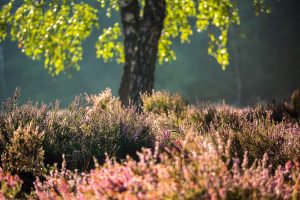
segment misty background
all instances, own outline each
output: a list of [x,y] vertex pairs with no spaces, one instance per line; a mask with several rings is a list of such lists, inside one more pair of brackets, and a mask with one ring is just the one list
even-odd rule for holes
[[[177,54],[177,61],[161,65],[157,65],[156,70],[155,90],[165,90],[182,94],[189,102],[206,101],[215,102],[224,101],[229,104],[240,106],[246,106],[262,102],[281,101],[288,98],[293,90],[300,87],[300,0],[283,0],[271,2],[272,11],[271,15],[262,14],[256,17],[250,0],[248,1],[239,1],[241,25],[231,27],[229,38],[230,65],[224,72],[213,58],[207,55],[208,41],[207,32],[199,33],[195,31],[190,44],[182,44],[178,41],[174,41],[174,48]],[[74,72],[71,77],[64,75],[52,78],[44,68],[43,61],[33,61],[22,54],[16,42],[6,40],[0,44],[0,102],[12,96],[16,87],[21,89],[21,102],[29,101],[49,103],[59,99],[62,107],[66,106],[78,95],[86,93],[91,94],[99,93],[107,87],[111,88],[114,95],[118,95],[118,91],[123,67],[114,62],[106,63],[96,58],[95,43],[101,31],[96,29],[84,44],[84,54],[80,72]],[[103,16],[100,23],[101,29],[109,26],[109,21]]]

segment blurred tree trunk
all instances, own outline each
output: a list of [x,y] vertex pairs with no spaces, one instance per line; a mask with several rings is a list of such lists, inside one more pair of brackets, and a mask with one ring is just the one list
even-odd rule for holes
[[6,91],[5,81],[4,77],[5,79],[4,72],[4,59],[2,46],[0,46],[0,96],[5,97]]
[[119,93],[121,101],[123,105],[129,105],[129,99],[133,103],[139,105],[141,104],[140,93],[151,92],[154,85],[154,75],[156,62],[157,58],[158,44],[162,31],[165,17],[166,7],[165,0],[146,0],[142,16],[139,14],[140,6],[137,0],[120,0],[119,2],[124,35],[125,39],[124,43],[125,59],[125,63]]
[[240,67],[241,63],[240,58],[241,54],[241,50],[239,47],[238,41],[241,39],[241,34],[240,27],[235,27],[235,30],[231,29],[230,33],[231,33],[234,39],[232,39],[231,45],[233,53],[232,58],[233,56],[233,63],[235,70],[236,88],[236,94],[235,105],[240,106],[242,101],[242,83],[240,71]]

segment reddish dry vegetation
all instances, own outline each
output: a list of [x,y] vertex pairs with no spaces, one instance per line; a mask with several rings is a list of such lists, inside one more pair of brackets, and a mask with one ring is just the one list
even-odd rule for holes
[[4,102],[0,117],[0,138],[1,168],[0,175],[1,185],[0,198],[57,199],[300,199],[300,130],[299,125],[300,103],[299,92],[294,93],[290,102],[274,105],[259,105],[252,108],[240,109],[224,105],[209,104],[193,106],[189,105],[178,95],[171,95],[165,92],[156,92],[151,95],[142,95],[143,107],[139,112],[132,106],[125,108],[121,107],[119,99],[112,96],[110,90],[106,90],[100,94],[83,98],[76,98],[67,110],[61,111],[57,104],[53,106],[27,104],[18,106],[18,94]]

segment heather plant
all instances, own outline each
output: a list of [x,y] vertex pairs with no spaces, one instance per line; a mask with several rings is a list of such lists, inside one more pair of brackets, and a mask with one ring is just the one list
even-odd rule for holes
[[2,104],[2,109],[0,113],[0,139],[1,137],[0,147],[1,153],[5,147],[13,136],[13,133],[21,126],[25,126],[30,123],[36,126],[40,127],[40,129],[44,129],[44,122],[47,116],[48,111],[48,107],[43,104],[42,106],[34,105],[30,102],[20,106],[19,107],[18,100],[20,96],[20,91],[17,89],[13,97],[8,99],[7,101]]
[[19,193],[21,190],[22,182],[17,175],[12,175],[6,172],[4,172],[0,167],[0,182],[1,186],[0,193],[0,199],[6,200],[7,199],[15,199],[15,198]]
[[180,127],[185,127],[183,133],[190,129],[199,135],[204,135],[212,139],[213,143],[217,145],[224,145],[229,141],[231,141],[231,157],[237,155],[241,160],[245,152],[248,152],[249,162],[252,163],[257,158],[262,159],[264,153],[268,153],[270,158],[269,161],[275,169],[278,165],[283,164],[289,160],[295,160],[300,161],[300,153],[298,149],[300,149],[300,131],[298,123],[290,118],[285,118],[280,121],[274,120],[273,110],[269,110],[265,107],[259,105],[253,108],[238,109],[224,105],[215,105],[211,104],[200,107],[193,106],[188,108],[187,113],[182,126]]
[[[230,140],[232,143],[231,148],[231,156],[237,155],[241,159],[244,153],[248,151],[249,158],[251,163],[258,158],[262,158],[265,152],[269,155],[269,161],[275,168],[281,164],[281,165],[290,160],[295,160],[300,161],[300,130],[298,124],[289,124],[284,122],[278,123],[271,120],[270,113],[265,119],[258,117],[252,121],[248,121],[246,117],[240,117],[240,128],[236,129],[231,127],[226,124],[221,125],[217,124],[217,126],[213,124],[209,132],[210,137],[212,138],[217,145],[223,143],[223,144]],[[219,137],[223,142],[218,141]]]
[[[35,176],[41,178],[35,184],[35,195],[40,199],[68,198],[73,199],[165,199],[284,199],[299,198],[299,188],[300,134],[299,121],[285,106],[282,110],[278,105],[258,105],[252,108],[236,108],[222,104],[189,105],[178,95],[172,95],[166,92],[155,92],[151,95],[141,95],[144,103],[142,111],[132,106],[122,107],[118,98],[114,97],[108,88],[100,94],[76,98],[67,109],[60,109],[58,102],[53,106],[39,106],[29,102],[23,105],[18,104],[18,94],[4,103],[0,115],[0,136],[1,166],[6,171],[17,174],[23,179],[24,187],[30,188]],[[48,173],[54,163],[58,163],[57,168]],[[28,182],[24,173],[32,176]],[[93,158],[97,159],[98,165],[93,162]],[[63,164],[62,154],[65,160]]]
[[298,111],[295,109],[293,107],[290,103],[286,102],[282,102],[275,104],[275,103],[267,105],[266,108],[263,109],[266,111],[271,112],[271,119],[276,122],[280,122],[285,121],[285,123],[299,123],[299,118]]
[[14,132],[10,141],[6,146],[5,150],[2,152],[1,156],[2,166],[4,170],[19,174],[22,172],[30,173],[34,175],[41,175],[44,167],[44,150],[42,144],[44,136],[44,133],[39,131],[34,127],[32,123],[24,127],[20,127]]
[[286,100],[282,102],[277,103],[276,104],[274,100],[272,104],[270,104],[260,105],[255,108],[257,114],[258,109],[262,115],[263,112],[266,117],[267,112],[271,112],[271,119],[275,121],[276,122],[280,122],[284,120],[287,123],[299,123],[300,111],[300,89],[295,89],[297,90],[294,90],[290,97],[290,101]]
[[135,107],[121,108],[118,100],[112,96],[109,90],[106,91],[97,96],[87,96],[87,106],[83,106],[79,98],[73,102],[69,109],[58,115],[55,113],[49,116],[47,125],[45,138],[46,150],[46,158],[55,162],[64,153],[69,167],[74,168],[85,169],[90,168],[93,164],[92,160],[94,155],[102,163],[106,152],[110,156],[115,156],[119,159],[125,158],[127,154],[135,157],[136,151],[144,147],[153,147],[156,139],[151,124],[146,115],[137,113]]
[[291,96],[291,106],[294,111],[298,113],[299,116],[300,112],[300,89],[298,89],[294,91]]
[[95,107],[98,108],[109,111],[116,111],[121,110],[121,103],[119,99],[119,98],[113,96],[111,90],[112,89],[107,88],[98,95],[89,95],[91,96],[86,95],[86,100],[88,104],[95,108]]
[[181,96],[177,94],[173,95],[165,91],[156,91],[158,92],[154,92],[151,94],[142,94],[141,97],[143,105],[143,108],[144,112],[152,112],[156,114],[164,115],[169,116],[173,114],[175,117],[180,118],[184,117],[187,107],[187,103]]
[[5,102],[2,105],[1,117],[3,117],[6,123],[3,125],[9,125],[11,126],[6,129],[16,129],[21,125],[30,123],[30,122],[35,124],[36,125],[41,125],[45,118],[49,109],[45,104],[43,104],[39,107],[37,104],[35,105],[31,102],[30,101],[23,105],[19,105],[18,101],[21,95],[19,90],[17,89],[15,93],[12,98],[10,98]]
[[226,125],[233,129],[237,129],[241,128],[240,119],[242,115],[243,115],[245,111],[241,109],[235,109],[231,107],[224,105],[214,105],[210,104],[212,105],[207,105],[204,107],[200,107],[192,106],[188,109],[185,117],[184,122],[190,125],[193,129],[201,134],[207,133],[211,128],[212,127],[221,127]]
[[[44,153],[44,160],[45,164],[61,163],[61,156],[65,153],[68,166],[73,169],[77,168],[81,170],[85,170],[93,166],[92,159],[94,155],[100,162],[103,162],[105,153],[111,156],[115,156],[120,159],[125,158],[128,154],[136,158],[136,152],[143,147],[153,148],[156,139],[156,132],[158,129],[153,126],[150,119],[147,115],[137,113],[135,107],[122,108],[118,99],[112,96],[111,91],[108,89],[98,95],[86,96],[85,100],[79,97],[77,97],[67,110],[61,110],[57,102],[53,108],[44,105],[40,107],[29,102],[26,104],[19,106],[18,102],[19,92],[18,90],[13,98],[4,103],[0,115],[0,136],[1,152],[7,152],[1,161],[7,165],[4,169],[11,170],[7,163],[12,163],[8,159],[7,147],[12,145],[12,138],[23,137],[22,133],[17,135],[19,126],[26,127],[29,123],[33,127],[38,127],[44,134],[44,138],[37,141],[37,145],[41,140]],[[24,159],[31,160],[26,158],[26,152],[31,153],[27,149],[24,155]]]
[[163,153],[159,155],[149,149],[144,149],[139,155],[139,161],[127,158],[126,162],[121,164],[113,160],[107,159],[103,166],[98,166],[87,174],[81,174],[67,170],[64,168],[60,171],[56,169],[53,170],[44,182],[37,180],[35,184],[35,194],[38,199],[122,199],[293,199],[299,198],[300,192],[299,188],[300,174],[299,163],[288,162],[284,167],[279,166],[273,174],[268,163],[268,158],[266,154],[262,160],[257,160],[250,167],[247,158],[247,154],[245,154],[244,159],[231,158],[233,165],[229,168],[227,163],[222,160],[218,151],[212,143],[203,137],[196,136],[192,134],[182,142],[182,151],[175,151],[172,156]]

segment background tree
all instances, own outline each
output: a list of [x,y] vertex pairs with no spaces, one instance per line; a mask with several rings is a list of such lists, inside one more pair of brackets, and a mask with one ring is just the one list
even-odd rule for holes
[[4,77],[4,63],[3,50],[1,45],[0,48],[0,83],[1,87],[0,87],[3,94],[5,95],[6,89]]
[[[29,57],[36,59],[44,58],[45,67],[52,76],[57,75],[62,72],[69,73],[73,70],[79,70],[79,63],[82,59],[82,42],[91,34],[92,30],[99,27],[99,13],[105,9],[107,18],[111,16],[113,11],[120,11],[121,20],[123,27],[123,37],[119,23],[114,23],[111,27],[103,29],[96,46],[98,57],[108,61],[114,58],[120,63],[124,63],[124,71],[119,92],[123,104],[128,104],[129,97],[135,102],[139,103],[139,92],[149,92],[153,89],[155,65],[157,58],[160,63],[177,59],[175,53],[171,48],[173,39],[180,38],[181,43],[188,42],[193,33],[192,28],[194,24],[199,32],[208,30],[209,38],[209,44],[208,53],[214,57],[224,70],[229,63],[229,58],[226,46],[229,24],[239,24],[239,15],[235,0],[203,0],[199,1],[187,0],[99,0],[99,7],[95,7],[83,1],[67,0],[40,1],[32,0],[15,1],[11,0],[1,7],[0,16],[0,41],[5,39],[8,34],[10,39],[18,41],[19,48]],[[254,0],[254,4],[257,11],[268,11],[263,0]]]

